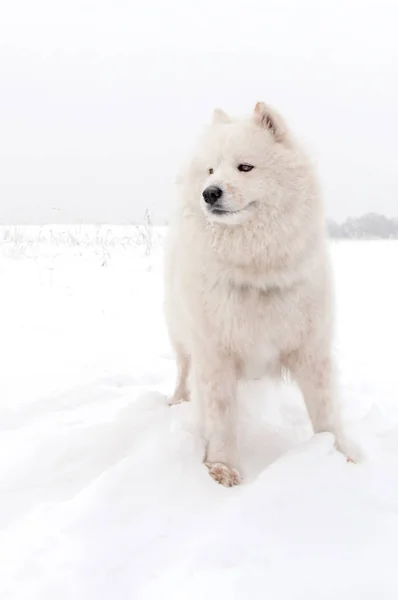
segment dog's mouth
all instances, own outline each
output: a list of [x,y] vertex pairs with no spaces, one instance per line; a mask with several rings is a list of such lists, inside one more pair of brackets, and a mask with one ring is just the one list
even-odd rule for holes
[[217,208],[212,208],[208,211],[212,214],[219,216],[230,214],[235,214],[242,211],[237,211],[228,210]]
[[218,207],[213,206],[208,208],[209,213],[216,216],[222,216],[238,214],[249,209],[254,207],[255,203],[256,202],[252,202],[248,204],[248,205],[241,209],[237,210],[231,210],[225,209]]

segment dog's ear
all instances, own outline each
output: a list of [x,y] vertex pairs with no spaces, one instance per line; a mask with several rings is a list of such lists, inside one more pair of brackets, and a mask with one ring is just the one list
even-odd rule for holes
[[262,102],[258,102],[254,109],[254,119],[261,127],[270,131],[277,142],[283,142],[287,140],[288,136],[288,132],[283,118],[272,108]]
[[215,108],[213,112],[213,116],[212,121],[213,124],[226,124],[231,122],[231,118],[220,108]]

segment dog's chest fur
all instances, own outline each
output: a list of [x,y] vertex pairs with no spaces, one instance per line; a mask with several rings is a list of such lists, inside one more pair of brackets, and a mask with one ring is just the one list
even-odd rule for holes
[[206,300],[204,304],[205,318],[209,327],[224,349],[236,355],[241,362],[245,374],[249,377],[254,376],[268,366],[279,362],[281,354],[290,352],[298,342],[305,320],[304,309],[299,286],[283,289],[272,287],[262,289],[249,285],[238,285],[221,280],[206,291]]

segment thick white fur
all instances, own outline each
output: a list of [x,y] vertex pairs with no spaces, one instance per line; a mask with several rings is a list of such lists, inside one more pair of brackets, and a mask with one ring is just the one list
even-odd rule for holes
[[[333,308],[329,261],[325,239],[324,216],[318,183],[310,162],[287,128],[282,118],[271,108],[260,102],[248,119],[232,119],[218,109],[198,145],[193,157],[179,178],[176,208],[169,231],[165,267],[165,310],[170,337],[176,354],[179,376],[172,403],[188,400],[190,393],[202,410],[206,448],[205,463],[214,479],[225,485],[234,485],[240,481],[237,441],[236,402],[237,383],[240,378],[279,373],[287,369],[300,386],[315,432],[332,432],[336,436],[338,448],[345,451],[334,387],[333,363],[331,355]],[[211,184],[223,189],[222,206],[231,213],[221,216],[211,215],[202,197],[203,190]],[[240,172],[236,167],[241,163],[251,163],[255,168],[250,172]]]

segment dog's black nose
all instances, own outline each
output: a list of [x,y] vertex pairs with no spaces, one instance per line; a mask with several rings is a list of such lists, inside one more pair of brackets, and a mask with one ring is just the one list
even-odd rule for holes
[[208,186],[203,192],[203,197],[206,203],[210,205],[214,205],[219,199],[222,196],[223,192],[218,186]]

